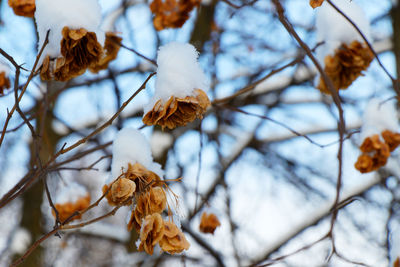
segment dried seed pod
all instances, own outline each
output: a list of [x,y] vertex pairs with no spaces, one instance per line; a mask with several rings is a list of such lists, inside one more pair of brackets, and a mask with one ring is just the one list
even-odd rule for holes
[[189,18],[189,14],[195,7],[200,6],[201,0],[155,0],[151,3],[150,8],[152,12],[155,16],[153,22],[155,29],[159,31],[168,28],[180,28]]
[[4,94],[4,90],[10,88],[10,81],[6,74],[6,72],[2,71],[0,71],[0,95],[3,95]]
[[[55,204],[55,208],[56,208],[59,214],[59,218],[61,222],[63,222],[77,211],[81,211],[89,207],[91,198],[89,194],[87,196],[78,198],[75,202],[57,203]],[[83,216],[81,214],[74,216],[70,221],[74,220],[79,219]],[[52,210],[52,213],[55,218],[56,216],[54,210]]]
[[204,233],[209,233],[213,234],[216,228],[221,225],[221,224],[216,215],[212,213],[208,213],[204,212],[203,213],[201,217],[201,221],[199,227],[200,231]]
[[116,58],[118,54],[122,40],[123,39],[115,34],[115,33],[111,32],[107,32],[106,34],[104,48],[103,48],[105,52],[102,57],[96,64],[92,64],[89,68],[90,72],[97,73],[101,70],[107,69],[110,62]]
[[363,152],[358,158],[357,162],[355,164],[355,168],[359,170],[361,173],[365,173],[369,172],[374,171],[385,165],[390,155],[390,150],[388,145],[380,140],[379,135],[374,135],[365,139],[360,147],[361,152]]
[[103,54],[103,47],[98,43],[96,35],[94,32],[88,32],[85,28],[71,29],[67,26],[62,29],[61,52],[62,56],[55,59],[52,59],[48,56],[44,59],[41,72],[41,78],[44,80],[51,78],[60,81],[66,81],[83,74],[90,66],[96,65],[99,61]]
[[[324,70],[330,79],[331,79],[335,89],[337,90],[342,89],[347,89],[358,77],[362,75],[362,71],[366,70],[370,64],[374,57],[373,53],[371,51],[368,46],[357,41],[353,41],[350,45],[343,44],[336,50],[334,55],[329,55],[325,57],[325,68]],[[321,92],[330,94],[330,93],[323,80],[321,76],[319,83],[317,87]]]
[[8,0],[8,2],[9,6],[13,9],[14,13],[19,16],[30,17],[34,17],[34,14],[36,9],[35,0]]
[[322,5],[324,1],[325,0],[310,0],[309,4],[310,4],[311,7],[315,9],[316,8]]
[[186,239],[184,235],[180,229],[173,223],[169,221],[164,221],[164,234],[162,238],[159,242],[159,244],[162,250],[166,252],[171,254],[180,253],[184,250],[187,250],[190,246],[189,242]]
[[184,98],[179,98],[172,96],[164,103],[160,100],[156,102],[152,110],[146,113],[143,118],[143,122],[147,125],[160,125],[163,129],[166,127],[170,129],[174,129],[178,126],[183,126],[190,122],[194,121],[197,118],[202,118],[208,106],[210,106],[210,102],[205,92],[200,89],[195,89],[195,96],[188,96]]
[[141,242],[140,242],[138,250],[141,251],[145,251],[152,256],[154,250],[154,246],[163,238],[164,232],[164,227],[163,220],[160,214],[154,212],[154,214],[146,216],[140,231],[140,238]]
[[400,135],[399,133],[395,133],[391,131],[387,130],[386,130],[381,133],[381,134],[386,143],[389,147],[390,152],[394,151],[400,144]]

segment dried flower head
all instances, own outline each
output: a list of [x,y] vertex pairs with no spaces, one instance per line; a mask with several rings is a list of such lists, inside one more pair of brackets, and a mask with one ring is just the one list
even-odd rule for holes
[[[362,71],[366,70],[371,62],[373,60],[374,56],[370,49],[365,45],[357,41],[353,41],[350,45],[343,44],[336,50],[334,55],[329,55],[325,57],[325,68],[324,70],[330,79],[331,79],[336,90],[348,88],[352,83],[355,80],[362,75]],[[330,93],[323,80],[321,76],[319,83],[317,87],[320,91],[326,93]]]
[[368,137],[365,139],[360,147],[362,153],[355,164],[355,168],[359,170],[361,173],[365,173],[369,172],[374,171],[385,165],[390,154],[389,146],[385,143],[381,141],[379,135],[373,135],[372,137]]
[[316,8],[322,5],[324,1],[325,0],[310,0],[309,4],[310,4],[311,7],[315,9]]
[[4,90],[10,88],[10,83],[9,79],[6,74],[6,72],[2,71],[0,73],[0,95],[3,95],[4,94]]
[[184,250],[187,250],[190,246],[189,242],[186,239],[184,235],[175,224],[169,221],[164,221],[164,235],[160,241],[159,240],[159,244],[162,250],[166,252],[171,254],[180,253]]
[[30,17],[34,17],[35,10],[36,8],[35,4],[35,0],[8,0],[8,3],[11,8],[13,8],[14,13],[19,16]]
[[386,130],[381,133],[382,137],[387,145],[388,145],[390,152],[394,151],[400,144],[400,135],[399,133],[395,133],[391,131],[387,130]]
[[[55,204],[55,208],[56,208],[59,214],[59,218],[61,222],[65,221],[67,219],[77,211],[81,211],[86,209],[90,204],[90,196],[88,193],[88,195],[78,198],[75,202],[57,203]],[[71,221],[74,220],[82,218],[82,214],[78,214],[71,219]],[[56,216],[54,210],[52,210],[52,213],[55,218]]]
[[98,43],[96,34],[93,32],[88,32],[85,28],[71,29],[67,26],[62,29],[61,52],[62,56],[55,59],[51,59],[47,55],[42,63],[41,78],[45,80],[54,79],[60,81],[66,81],[82,74],[91,66],[95,66],[102,56],[103,54],[103,47]]
[[201,221],[199,227],[200,231],[204,233],[209,233],[213,234],[216,228],[221,225],[221,224],[216,215],[212,213],[206,214],[208,213],[204,212],[203,213],[201,217]]
[[151,3],[150,8],[152,12],[155,16],[153,20],[154,27],[159,31],[168,28],[180,28],[189,18],[189,14],[192,10],[194,8],[200,5],[201,1],[202,0],[155,0]]
[[155,104],[152,110],[146,113],[143,118],[143,122],[147,125],[160,125],[163,129],[166,127],[170,129],[174,129],[178,126],[183,126],[190,122],[194,121],[197,118],[202,118],[208,106],[210,106],[210,102],[205,92],[200,89],[195,89],[195,96],[188,96],[184,98],[179,98],[172,96],[164,104],[162,100],[158,100]]
[[131,203],[131,199],[135,192],[136,188],[136,184],[132,181],[128,179],[124,178],[119,178],[113,183],[112,184],[110,189],[109,190],[109,186],[105,185],[103,187],[103,193],[108,192],[106,196],[107,199],[109,204],[113,206],[122,205],[130,205]]
[[138,250],[141,251],[145,250],[148,254],[152,255],[154,250],[154,246],[163,238],[164,232],[164,225],[163,220],[160,214],[154,212],[154,214],[146,216],[143,222],[143,224],[140,230],[140,242]]
[[128,224],[128,230],[130,231],[134,227],[138,231],[140,230],[142,221],[145,216],[155,213],[160,213],[166,208],[167,200],[165,191],[162,187],[156,186],[158,187],[152,187],[147,190],[139,195],[136,199],[136,204],[135,208],[132,212],[130,220]]
[[89,68],[91,72],[96,73],[97,73],[101,70],[107,69],[110,62],[116,58],[118,54],[122,40],[123,39],[116,34],[112,32],[107,32],[106,35],[105,39],[104,48],[103,48],[105,52],[103,56],[97,63],[93,65]]

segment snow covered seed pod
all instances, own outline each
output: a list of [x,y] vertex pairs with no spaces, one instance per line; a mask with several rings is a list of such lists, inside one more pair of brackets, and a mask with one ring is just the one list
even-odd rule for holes
[[[45,80],[51,80],[66,81],[82,74],[89,68],[96,72],[107,67],[109,62],[115,58],[119,49],[120,38],[111,33],[107,34],[108,38],[108,42],[104,43],[106,38],[104,31],[100,30],[101,14],[100,7],[97,0],[37,0],[35,16],[39,37],[39,48],[43,45],[48,30],[50,30],[48,41],[40,60],[42,67],[40,77]],[[103,45],[105,43],[105,47],[106,53],[104,56]]]
[[216,215],[212,213],[208,213],[204,212],[203,213],[201,217],[201,221],[199,227],[200,231],[203,233],[209,233],[214,234],[215,229],[219,226],[221,225],[221,224]]
[[6,65],[2,63],[0,63],[0,95],[2,95],[4,94],[4,90],[10,88],[10,81],[8,77],[9,69],[10,68]]
[[[89,207],[91,198],[90,195],[85,188],[81,185],[74,182],[62,188],[60,192],[59,191],[55,200],[55,207],[59,214],[59,218],[61,222],[65,221],[68,218],[76,211],[81,211]],[[79,219],[83,216],[80,214],[73,217],[71,221],[74,220]],[[52,210],[53,217],[56,217],[54,210]]]
[[164,234],[162,238],[159,242],[159,244],[162,250],[170,254],[180,253],[184,250],[188,250],[190,246],[190,244],[185,237],[181,230],[172,222],[168,221],[164,221]]
[[363,141],[360,147],[361,154],[355,164],[356,169],[363,173],[374,171],[385,165],[389,157],[391,152],[395,150],[400,144],[400,135],[398,132],[398,121],[393,103],[389,102],[383,102],[378,99],[372,99],[367,105],[363,118],[363,124],[361,130],[360,136]]
[[138,130],[129,128],[123,128],[117,135],[114,141],[113,148],[113,156],[111,170],[111,177],[106,182],[106,184],[103,188],[103,193],[108,192],[106,197],[110,205],[128,205],[132,204],[128,200],[132,197],[135,192],[141,192],[151,184],[152,186],[156,186],[161,179],[160,177],[163,173],[159,164],[153,162],[150,145],[146,139]]
[[164,129],[165,127],[172,129],[178,126],[183,126],[197,118],[201,118],[210,104],[210,102],[206,94],[202,89],[206,88],[206,78],[197,61],[198,53],[192,45],[179,43],[174,42],[166,45],[159,49],[157,60],[158,67],[157,72],[157,78],[155,84],[155,93],[149,104],[145,107],[143,121],[147,125],[159,125]]
[[[336,90],[343,89],[347,89],[368,67],[374,57],[372,52],[364,41],[362,37],[348,20],[334,9],[330,4],[325,2],[317,11],[316,28],[317,26],[317,43],[324,43],[317,48],[317,56],[327,75],[331,79]],[[353,2],[345,0],[337,0],[333,2],[342,12],[354,22],[368,40],[370,33],[369,23],[362,11],[360,7]],[[317,88],[324,93],[330,93],[321,76],[318,80]]]
[[14,13],[19,16],[32,17],[34,17],[35,9],[36,8],[35,4],[35,0],[8,0],[8,2],[9,6],[13,9]]
[[150,8],[152,12],[155,16],[153,20],[154,27],[158,31],[162,30],[166,28],[180,28],[189,18],[189,14],[195,7],[200,5],[201,1],[202,0],[155,0],[151,3]]
[[321,6],[324,1],[325,0],[310,0],[310,2],[309,2],[311,7],[315,9],[316,8],[320,6]]

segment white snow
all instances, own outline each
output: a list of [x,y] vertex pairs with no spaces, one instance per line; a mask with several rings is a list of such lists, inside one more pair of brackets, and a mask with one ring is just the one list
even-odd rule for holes
[[385,101],[380,99],[374,98],[369,101],[365,109],[363,117],[363,121],[361,129],[360,138],[361,143],[365,138],[373,135],[378,134],[385,130],[389,130],[393,132],[398,132],[399,128],[397,112],[394,106],[393,101]]
[[101,9],[97,0],[36,0],[36,7],[35,18],[37,25],[37,29],[39,37],[39,49],[42,47],[48,30],[50,30],[49,37],[49,41],[42,55],[40,62],[41,62],[47,54],[51,57],[58,57],[60,54],[60,44],[62,37],[61,33],[64,26],[74,29],[84,28],[90,32],[95,32],[97,36],[98,42],[102,45],[104,44],[105,36],[104,32],[100,30],[101,14]]
[[155,92],[148,105],[146,105],[144,109],[145,113],[152,109],[155,103],[160,99],[164,101],[168,100],[172,95],[181,98],[188,96],[194,95],[194,89],[201,89],[206,92],[208,88],[206,77],[197,60],[198,53],[193,45],[186,43],[181,43],[173,42],[159,48],[157,59],[157,77],[155,83]]
[[151,138],[151,146],[152,152],[155,157],[160,157],[164,151],[166,149],[171,146],[172,142],[173,142],[173,138],[171,134],[162,132],[160,131],[154,131]]
[[8,75],[10,70],[10,67],[5,63],[0,61],[0,73],[3,72],[5,72],[6,75]]
[[12,242],[11,240],[10,250],[14,253],[19,254],[23,254],[28,248],[32,241],[32,238],[30,232],[24,228],[18,228],[13,235]]
[[400,257],[400,226],[397,226],[397,228],[394,228],[396,229],[392,231],[390,239],[390,265],[388,266],[393,266],[394,261],[399,257]]
[[117,178],[122,173],[122,169],[126,171],[128,167],[128,163],[134,164],[139,163],[149,170],[152,171],[161,177],[163,177],[163,172],[160,165],[157,163],[153,162],[153,158],[151,152],[151,147],[149,143],[143,134],[137,130],[132,128],[123,128],[117,135],[114,141],[113,146],[113,154],[111,170],[111,176],[106,182],[107,184],[111,182]]
[[75,182],[70,182],[65,186],[61,187],[58,191],[55,199],[55,203],[59,203],[60,204],[69,202],[73,203],[77,201],[80,198],[85,197],[89,194],[87,190],[84,186],[79,184]]
[[[351,23],[347,21],[345,17],[335,10],[330,4],[325,1],[321,7],[316,10],[317,43],[322,42],[326,42],[317,48],[317,57],[321,64],[323,64],[325,56],[329,54],[333,54],[336,48],[338,48],[342,43],[349,44],[355,40],[359,41],[363,44],[364,40]],[[369,22],[360,6],[353,2],[355,1],[343,0],[332,1],[340,10],[356,24],[368,41],[371,41],[370,34],[370,27]]]

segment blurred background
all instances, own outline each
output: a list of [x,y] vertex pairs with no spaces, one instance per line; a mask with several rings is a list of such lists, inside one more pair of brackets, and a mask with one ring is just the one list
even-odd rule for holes
[[[323,94],[315,88],[316,67],[282,25],[272,2],[267,0],[206,0],[190,13],[190,18],[181,28],[155,31],[148,1],[135,0],[115,1],[100,0],[104,20],[123,38],[123,45],[155,60],[158,47],[173,41],[190,42],[200,51],[199,61],[208,78],[210,87],[207,93],[213,104],[202,119],[176,129],[163,131],[158,127],[142,127],[143,107],[151,97],[154,87],[154,78],[150,79],[145,90],[139,93],[112,124],[84,144],[57,158],[56,163],[14,199],[0,208],[0,265],[5,266],[20,258],[34,241],[53,229],[54,222],[42,179],[46,179],[53,197],[72,181],[84,185],[90,193],[92,202],[102,195],[101,189],[110,174],[112,141],[118,130],[124,127],[140,128],[151,143],[155,160],[162,165],[168,179],[182,178],[181,182],[170,182],[169,187],[180,197],[173,209],[191,246],[188,251],[177,255],[138,252],[136,247],[137,233],[126,231],[126,221],[130,213],[130,207],[120,209],[115,215],[77,230],[59,232],[59,236],[51,236],[33,251],[21,266],[262,266],[269,263],[275,266],[387,266],[389,262],[390,233],[399,223],[400,173],[398,152],[393,153],[386,167],[369,174],[361,174],[353,167],[357,159],[362,114],[369,100],[375,96],[392,101],[396,95],[391,81],[375,60],[366,72],[346,90],[340,92],[346,125],[345,140],[343,144],[341,200],[345,200],[339,212],[331,238],[324,238],[330,230],[332,209],[336,194],[339,138],[337,127],[338,113],[331,96]],[[70,145],[84,137],[110,119],[156,68],[151,62],[122,47],[116,60],[98,74],[86,73],[67,82],[43,82],[38,75],[31,81],[19,107],[35,128],[43,131],[39,151],[34,144],[30,129],[19,114],[15,113],[9,123],[0,151],[0,196],[4,197],[19,181],[28,179],[40,168],[32,163],[38,156],[45,163],[66,143]],[[396,78],[400,64],[400,8],[395,1],[372,0],[368,1],[356,0],[371,23],[371,43],[385,67]],[[28,70],[32,68],[38,52],[35,21],[31,18],[16,16],[5,0],[0,2],[0,47]],[[315,12],[306,0],[281,0],[287,18],[304,42],[312,49],[316,47]],[[222,224],[213,235],[199,232],[200,217],[203,211],[215,213]],[[0,123],[4,125],[8,112],[15,104],[13,89],[0,98]],[[86,221],[111,211],[104,201],[80,219]],[[15,68],[2,56],[1,61],[10,66],[10,78],[13,85]],[[22,70],[19,80],[20,86],[26,82],[30,72]],[[247,89],[246,93],[233,95],[241,89]]]

